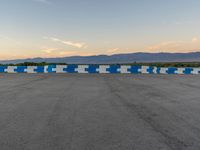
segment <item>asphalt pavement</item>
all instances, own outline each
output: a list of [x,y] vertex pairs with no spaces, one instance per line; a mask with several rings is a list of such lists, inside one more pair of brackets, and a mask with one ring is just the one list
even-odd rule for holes
[[145,75],[115,74],[16,74],[0,74],[0,150],[200,150],[200,75]]

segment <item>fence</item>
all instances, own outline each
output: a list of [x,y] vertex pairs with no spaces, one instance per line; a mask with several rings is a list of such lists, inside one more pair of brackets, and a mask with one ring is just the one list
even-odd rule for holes
[[96,73],[102,73],[115,74],[119,73],[124,74],[128,73],[133,74],[200,74],[200,68],[184,68],[166,67],[168,68],[162,67],[143,66],[121,65],[50,65],[46,66],[0,66],[0,73],[89,73],[87,74]]

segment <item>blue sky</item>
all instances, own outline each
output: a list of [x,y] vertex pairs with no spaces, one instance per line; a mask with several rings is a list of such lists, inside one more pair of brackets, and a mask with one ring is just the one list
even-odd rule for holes
[[196,51],[200,50],[200,0],[111,0],[1,0],[0,5],[0,59],[8,59],[32,57],[59,57],[75,55],[86,55],[109,54],[120,53],[143,52],[183,52]]

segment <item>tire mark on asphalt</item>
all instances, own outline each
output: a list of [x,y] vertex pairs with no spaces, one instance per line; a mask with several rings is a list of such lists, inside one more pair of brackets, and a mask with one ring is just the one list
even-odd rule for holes
[[30,91],[34,89],[33,85],[34,85],[41,82],[42,81],[43,81],[47,80],[51,78],[51,76],[47,77],[46,75],[45,77],[41,77],[41,78],[29,81],[30,82],[22,83],[22,84],[11,87],[4,91],[2,90],[1,92],[0,90],[1,94],[0,104],[5,102],[8,103],[9,101],[12,102],[16,102],[17,97],[23,94],[24,91]]
[[[195,78],[193,77],[198,78],[199,78],[199,76],[191,75],[159,75],[159,79],[167,81],[169,81],[169,76],[173,76],[175,78],[170,78],[175,80],[169,82],[172,84],[176,84],[174,85],[180,84],[181,86],[188,87],[195,89],[195,90],[200,88],[200,86],[191,84],[192,82],[196,83],[196,80],[192,80]],[[158,80],[158,75],[151,75],[153,76],[148,76],[148,78],[151,78],[155,80]],[[183,78],[188,80],[188,81],[187,83],[183,82],[182,81],[181,79]]]
[[[123,96],[118,88],[124,84],[120,83],[114,86],[109,82],[116,83],[118,82],[118,80],[110,78],[109,79],[105,78],[105,80],[111,92],[116,96],[119,101],[120,99],[121,104],[126,108],[133,113],[136,113],[139,117],[140,118],[152,127],[153,130],[161,135],[161,136],[165,139],[161,141],[163,142],[169,146],[172,150],[179,150],[188,149],[193,146],[193,145],[199,142],[192,138],[190,141],[186,141],[182,139],[182,140],[175,136],[170,135],[170,133],[167,129],[163,130],[164,127],[157,123],[153,116],[156,114],[152,114],[144,105],[140,106],[139,106],[136,104],[131,103],[127,101],[127,99]],[[200,148],[199,144],[195,145],[199,148]],[[197,142],[195,143],[193,141],[193,140]]]
[[[16,92],[16,90],[15,88],[19,89],[18,90],[18,91],[23,89],[27,87],[27,84],[29,86],[34,83],[39,82],[43,80],[45,80],[51,77],[49,76],[41,76],[37,79],[35,79],[22,83],[20,83],[11,87],[8,87],[8,88],[4,90],[0,90],[0,93],[4,94],[10,92]],[[14,88],[15,90],[15,91],[13,90]]]
[[[36,149],[40,150],[49,149],[58,149],[60,150],[69,147],[68,149],[70,150],[72,146],[73,137],[74,135],[75,121],[77,109],[76,108],[76,100],[71,97],[69,93],[72,91],[74,86],[77,81],[78,80],[74,78],[70,83],[68,83],[67,87],[63,88],[59,93],[60,96],[55,100],[55,103],[53,108],[46,123],[43,128],[41,134],[34,140],[39,140],[40,142],[38,143],[44,143],[41,145],[36,145]],[[73,108],[67,108],[70,106],[66,106],[66,101],[67,99],[67,103],[71,106],[73,106]],[[71,115],[63,113],[68,110]],[[69,138],[68,139],[64,138],[66,133]],[[66,131],[66,124],[69,127]],[[65,116],[67,117],[62,119],[59,117],[63,117]],[[66,119],[68,120],[66,123]]]

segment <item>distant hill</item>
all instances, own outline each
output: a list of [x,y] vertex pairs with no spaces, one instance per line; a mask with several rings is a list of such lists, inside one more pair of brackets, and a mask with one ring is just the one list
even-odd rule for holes
[[40,62],[55,63],[59,63],[78,64],[108,64],[119,63],[117,64],[125,63],[144,62],[200,62],[200,52],[193,52],[189,53],[139,53],[121,54],[117,54],[109,56],[107,55],[87,56],[76,56],[57,58],[38,58],[26,59],[8,60],[4,60],[0,61],[0,64],[7,64],[14,63],[12,64],[27,62],[34,62],[38,63]]

